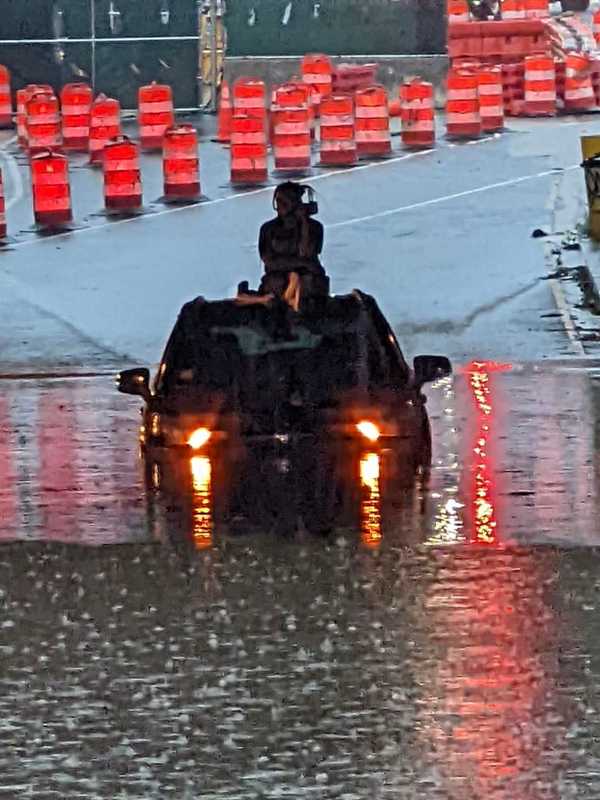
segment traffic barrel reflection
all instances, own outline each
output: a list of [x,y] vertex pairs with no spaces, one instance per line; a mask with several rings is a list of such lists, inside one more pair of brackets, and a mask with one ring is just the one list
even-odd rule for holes
[[64,86],[61,92],[61,100],[63,143],[65,149],[86,152],[89,146],[90,124],[91,107],[93,102],[93,92],[90,86],[84,83],[71,83]]
[[121,108],[118,100],[106,97],[104,94],[100,94],[91,106],[89,147],[90,163],[101,164],[104,147],[112,140],[121,135]]
[[126,136],[121,136],[105,146],[103,153],[105,209],[109,212],[133,212],[141,210],[142,204],[142,186],[139,159],[139,147]]
[[70,189],[68,160],[64,155],[47,150],[38,153],[31,158],[31,171],[34,215],[36,224],[45,227],[52,227],[65,225],[72,220],[71,194]]
[[196,129],[191,125],[180,125],[166,130],[163,141],[163,155],[164,195],[166,200],[197,200],[201,193],[199,168],[198,137]]
[[138,94],[138,118],[140,141],[143,150],[161,149],[164,134],[166,130],[174,126],[175,118],[171,86],[155,83],[140,87]]
[[0,65],[0,127],[12,127],[13,122],[12,117],[11,75],[7,67]]

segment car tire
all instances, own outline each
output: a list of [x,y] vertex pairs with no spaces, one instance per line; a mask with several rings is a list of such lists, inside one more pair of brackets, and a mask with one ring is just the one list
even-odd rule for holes
[[589,7],[589,0],[561,0],[561,4],[563,12],[582,12],[586,11]]

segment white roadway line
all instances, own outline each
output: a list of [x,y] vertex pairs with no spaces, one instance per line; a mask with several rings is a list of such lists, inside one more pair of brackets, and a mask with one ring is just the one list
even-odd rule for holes
[[23,196],[23,183],[16,160],[11,154],[7,152],[7,148],[17,141],[17,136],[15,135],[1,145],[0,150],[0,156],[5,162],[12,179],[11,183],[14,188],[14,192],[11,197],[5,199],[5,208],[7,210],[20,201]]
[[[14,249],[31,246],[43,241],[49,243],[62,239],[115,227],[136,222],[138,223],[151,221],[157,218],[199,208],[221,204],[232,200],[236,200],[272,192],[274,188],[273,184],[249,191],[241,192],[189,205],[164,209],[160,211],[128,218],[116,220],[85,228],[76,229],[55,235],[43,240],[35,239],[24,240],[11,243],[10,250]],[[400,156],[372,163],[357,166],[344,170],[332,170],[307,178],[307,183],[312,183],[332,177],[339,177],[361,171],[383,167],[399,162],[434,153],[435,149],[429,149],[404,154]]]
[[[324,226],[329,230],[370,221],[437,204],[470,196],[492,190],[506,187],[558,174],[556,169],[541,172],[478,187],[460,192],[442,196],[372,214],[353,218]],[[562,168],[562,172],[579,169],[579,164]]]
[[572,318],[562,287],[559,280],[552,278],[549,281],[555,303],[560,313],[562,322],[575,355],[581,357],[585,357],[586,353],[582,342],[577,336],[576,327]]

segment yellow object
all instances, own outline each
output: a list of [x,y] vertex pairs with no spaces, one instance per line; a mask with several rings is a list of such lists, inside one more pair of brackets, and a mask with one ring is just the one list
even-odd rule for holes
[[199,428],[194,430],[188,439],[188,445],[194,450],[199,450],[208,442],[211,437],[211,431],[206,428]]
[[[589,211],[588,220],[589,234],[595,241],[600,241],[600,136],[585,136],[581,138],[581,150],[584,162],[582,165],[584,170]],[[596,157],[598,161],[596,166],[593,161]]]
[[373,423],[369,421],[364,420],[359,422],[356,426],[357,429],[361,435],[370,441],[374,442],[378,440],[380,436],[380,431],[378,427]]

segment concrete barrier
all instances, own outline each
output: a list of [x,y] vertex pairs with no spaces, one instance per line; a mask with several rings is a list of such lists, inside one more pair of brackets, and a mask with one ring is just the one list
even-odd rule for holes
[[[447,55],[371,55],[343,56],[331,57],[334,64],[345,63],[377,63],[379,67],[376,80],[387,88],[391,98],[397,95],[399,86],[405,78],[417,75],[434,85],[434,98],[436,108],[443,108],[445,104],[445,81],[449,63]],[[230,84],[242,75],[249,75],[262,80],[268,85],[281,84],[286,82],[294,75],[301,75],[301,57],[291,56],[245,56],[243,57],[227,57],[225,64],[225,78]]]

